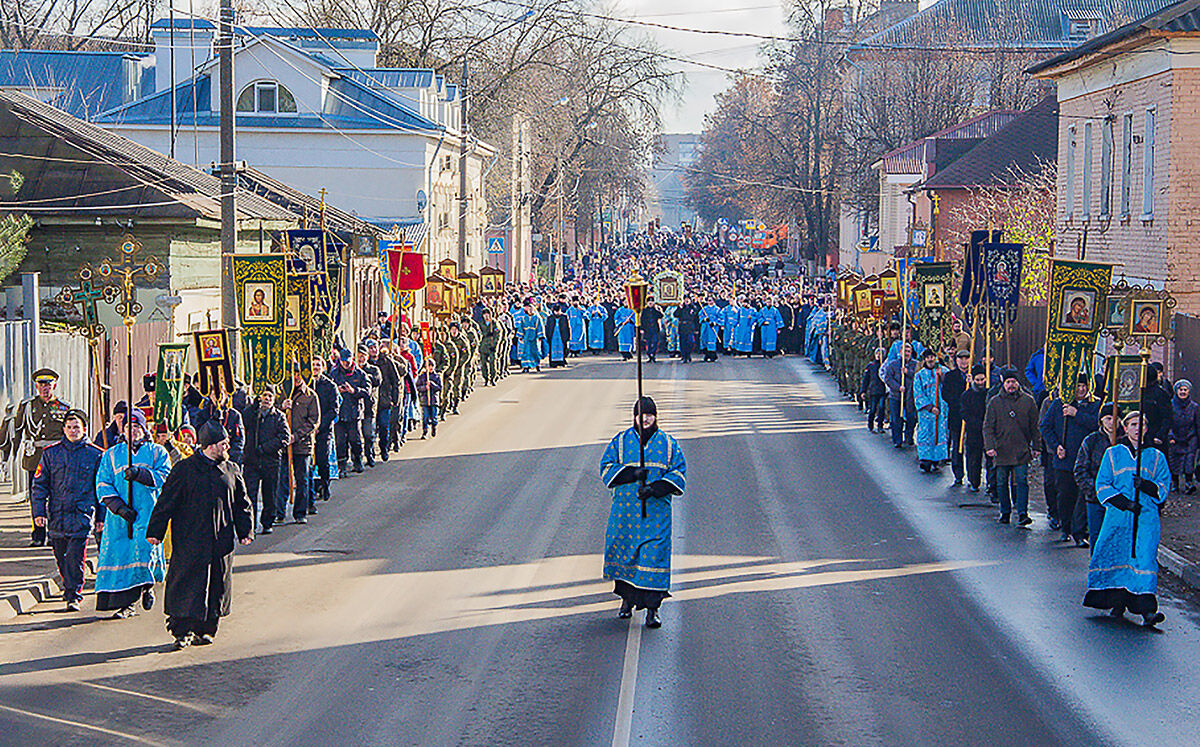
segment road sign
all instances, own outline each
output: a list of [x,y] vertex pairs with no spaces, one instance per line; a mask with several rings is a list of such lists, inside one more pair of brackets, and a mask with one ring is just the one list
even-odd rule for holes
[[506,250],[506,239],[503,237],[491,237],[487,239],[487,254],[503,254]]
[[427,206],[428,201],[426,194],[423,189],[418,189],[416,195],[416,203],[418,212],[423,212]]

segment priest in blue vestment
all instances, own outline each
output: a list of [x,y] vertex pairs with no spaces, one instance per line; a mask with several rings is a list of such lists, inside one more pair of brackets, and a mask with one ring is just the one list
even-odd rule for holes
[[922,357],[922,366],[917,372],[912,382],[914,403],[918,420],[915,441],[921,469],[926,472],[935,473],[940,471],[940,463],[949,459],[948,406],[944,398],[943,381],[948,369],[940,364],[935,351],[927,348]]

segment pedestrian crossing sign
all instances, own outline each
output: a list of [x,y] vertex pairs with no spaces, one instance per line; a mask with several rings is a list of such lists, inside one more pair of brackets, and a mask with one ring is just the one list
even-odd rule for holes
[[492,237],[487,239],[487,254],[503,254],[506,250],[506,243],[504,237]]

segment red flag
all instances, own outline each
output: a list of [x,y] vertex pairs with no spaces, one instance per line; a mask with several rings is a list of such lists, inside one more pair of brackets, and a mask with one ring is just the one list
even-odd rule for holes
[[423,288],[425,284],[424,259],[422,254],[416,252],[389,250],[388,257],[392,288],[398,291],[414,291]]

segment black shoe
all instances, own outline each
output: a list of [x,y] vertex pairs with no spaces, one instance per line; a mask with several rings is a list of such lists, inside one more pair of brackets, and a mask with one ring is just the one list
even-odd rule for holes
[[998,520],[999,524],[1010,524],[1010,514],[1006,513],[1001,513]]
[[181,636],[176,638],[174,642],[174,650],[179,651],[191,646],[195,641],[195,637],[193,633],[189,632]]
[[1027,526],[1033,523],[1033,520],[1026,514],[1020,514],[1018,522],[1018,526]]
[[956,478],[953,484],[956,486],[962,486],[963,484],[963,479],[961,478]]
[[297,524],[306,524],[308,523],[306,518],[304,517],[298,517],[294,519],[294,523]]
[[647,628],[656,629],[661,627],[662,623],[657,609],[647,609],[646,613],[645,624]]
[[1110,617],[1117,618],[1123,618],[1125,613],[1125,606],[1119,606],[1111,609],[1108,613]]
[[310,505],[307,510],[307,515],[311,516],[317,514],[318,512],[315,505]]
[[269,526],[266,526],[261,529],[260,534],[263,535],[268,535],[273,533],[273,529]]
[[115,612],[110,619],[118,620],[129,618],[137,614],[132,604]]
[[143,609],[148,611],[153,608],[155,601],[155,596],[152,588],[146,588],[141,595],[141,604]]
[[381,457],[381,461],[386,462],[389,460],[388,452],[386,450],[382,451],[380,457]]
[[632,603],[626,600],[622,602],[622,604],[618,614],[618,619],[630,619],[632,616]]
[[1056,517],[1051,517],[1049,521],[1049,528],[1054,531],[1061,529],[1061,524]]
[[1090,547],[1090,541],[1086,538],[1077,538],[1075,541],[1075,546],[1081,548],[1086,548]]
[[[366,461],[366,467],[369,468],[373,468],[375,465],[375,461],[372,459],[370,459]],[[362,471],[361,469],[357,469],[356,471]]]
[[359,473],[363,473],[364,471],[363,467],[361,465],[357,465],[353,468],[352,472],[357,474]]
[[207,645],[211,645],[214,641],[213,636],[209,634],[202,634],[194,638],[194,644],[200,646]]
[[971,492],[976,493],[980,492],[980,487],[977,485],[971,485],[970,488],[969,488]]
[[74,599],[67,602],[65,608],[67,612],[76,612],[80,611],[81,607],[81,600]]
[[1149,615],[1143,615],[1143,620],[1142,625],[1146,627],[1153,627],[1165,620],[1165,615],[1160,612],[1156,612]]

